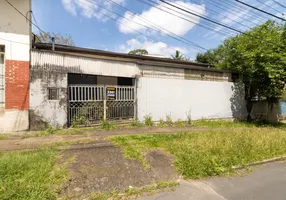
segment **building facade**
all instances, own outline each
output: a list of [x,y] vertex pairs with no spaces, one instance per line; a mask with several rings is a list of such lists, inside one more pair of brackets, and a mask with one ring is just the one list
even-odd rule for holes
[[195,120],[203,118],[210,119],[242,118],[246,115],[243,91],[233,82],[237,75],[228,71],[223,71],[210,68],[206,65],[196,63],[176,61],[167,59],[138,56],[57,45],[52,48],[51,44],[34,44],[31,56],[30,109],[30,129],[43,129],[49,125],[58,128],[68,127],[76,122],[92,124],[97,123],[102,119],[117,120],[136,120],[143,121],[146,116],[152,117],[154,121],[163,120],[170,116],[174,120],[185,120],[189,117]]
[[[16,8],[14,8],[4,0],[0,2],[1,13],[0,11],[0,132],[9,132],[27,130],[29,127],[29,83],[30,51],[31,43],[30,37],[31,29],[30,22],[31,0],[12,0],[8,1]],[[19,12],[23,13],[26,17],[22,16]]]

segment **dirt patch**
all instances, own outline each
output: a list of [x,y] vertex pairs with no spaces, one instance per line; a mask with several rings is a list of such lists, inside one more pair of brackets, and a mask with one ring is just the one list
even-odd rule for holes
[[91,192],[110,192],[115,189],[119,191],[122,191],[130,186],[135,187],[140,187],[151,184],[155,182],[168,180],[173,181],[178,179],[177,172],[173,166],[171,157],[157,150],[151,152],[147,155],[147,159],[150,163],[152,169],[145,169],[139,161],[127,159],[122,155],[120,148],[113,146],[110,142],[105,142],[100,145],[97,143],[74,145],[68,150],[64,151],[64,159],[72,156],[76,156],[76,161],[70,164],[68,168],[70,179],[62,189],[60,196],[70,199],[83,199],[88,197]]

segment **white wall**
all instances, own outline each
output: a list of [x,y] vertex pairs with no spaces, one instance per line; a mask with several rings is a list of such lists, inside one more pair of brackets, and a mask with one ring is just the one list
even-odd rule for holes
[[30,59],[30,39],[29,35],[24,35],[12,33],[4,33],[0,31],[0,45],[4,45],[5,47],[5,59],[8,60],[25,61],[29,61]]
[[[22,16],[4,0],[0,0],[0,44],[5,46],[5,60],[22,61],[30,61],[30,29],[31,27],[29,21]],[[10,132],[27,130],[29,127],[29,115],[27,110],[18,110],[12,109],[6,110],[0,107],[0,133],[5,132]],[[27,17],[30,17],[31,4],[31,0],[10,0],[10,3],[14,5],[19,11],[27,15]]]
[[[47,123],[55,128],[63,128],[67,123],[67,74],[63,74],[43,73],[42,78],[32,79],[30,86],[30,106],[31,114],[30,121],[32,129],[37,129],[37,126],[42,126],[41,129],[45,124],[42,123]],[[59,88],[59,100],[48,100],[48,88]],[[31,74],[35,74],[35,72]]]
[[[170,79],[148,78],[144,78],[139,78],[137,91],[138,107],[138,118],[140,121],[144,120],[144,116],[151,115],[155,121],[166,118],[167,114],[171,116],[173,120],[179,120],[177,119],[186,120],[187,118],[187,112],[191,111],[191,115],[193,120],[204,118],[212,119],[217,118],[226,118],[241,117],[245,116],[246,110],[245,111],[244,100],[233,98],[234,94],[233,87],[234,89],[234,84],[230,82],[220,82],[204,81],[186,80]],[[237,95],[240,96],[244,95]]]

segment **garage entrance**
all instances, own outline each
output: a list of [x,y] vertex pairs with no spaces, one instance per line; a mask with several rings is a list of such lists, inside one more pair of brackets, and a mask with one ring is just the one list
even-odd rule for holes
[[68,81],[69,85],[68,87],[69,97],[68,120],[70,127],[74,123],[85,125],[96,124],[101,120],[118,120],[122,121],[127,120],[131,120],[135,119],[136,104],[135,103],[136,99],[136,95],[135,80],[132,78],[115,77],[99,76],[79,74],[68,74]]

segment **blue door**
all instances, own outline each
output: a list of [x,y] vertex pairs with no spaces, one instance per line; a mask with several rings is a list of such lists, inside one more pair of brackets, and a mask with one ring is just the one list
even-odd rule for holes
[[282,115],[286,115],[286,100],[282,100],[281,102],[280,100],[280,114]]

